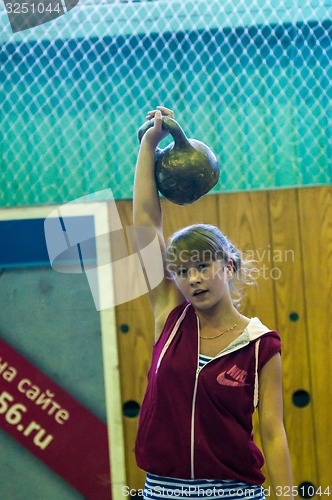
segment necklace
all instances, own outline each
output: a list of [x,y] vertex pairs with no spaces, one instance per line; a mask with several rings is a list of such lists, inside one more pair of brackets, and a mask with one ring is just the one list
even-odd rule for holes
[[240,319],[242,315],[240,313],[237,320],[237,321],[233,326],[218,334],[214,336],[210,337],[205,337],[200,335],[201,340],[202,339],[211,340],[219,337],[226,333],[235,329],[238,324]]

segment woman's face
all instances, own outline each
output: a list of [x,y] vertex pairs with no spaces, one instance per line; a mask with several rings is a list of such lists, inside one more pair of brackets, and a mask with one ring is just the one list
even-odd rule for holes
[[230,269],[220,260],[198,260],[190,258],[186,261],[182,260],[175,262],[174,271],[175,280],[180,290],[186,299],[193,304],[196,309],[204,310],[214,306],[224,298],[226,293],[228,299],[230,295],[228,281],[228,277]]

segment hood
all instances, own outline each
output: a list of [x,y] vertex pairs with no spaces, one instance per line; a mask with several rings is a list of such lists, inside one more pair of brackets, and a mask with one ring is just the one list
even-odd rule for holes
[[247,333],[248,332],[250,341],[254,341],[261,337],[263,335],[269,332],[272,332],[272,330],[264,325],[257,317],[253,317],[255,318],[251,318],[249,323],[246,328]]

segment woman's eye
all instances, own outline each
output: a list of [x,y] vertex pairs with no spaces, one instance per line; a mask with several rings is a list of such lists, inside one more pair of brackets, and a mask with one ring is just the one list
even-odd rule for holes
[[204,263],[200,263],[202,264],[199,264],[198,268],[201,270],[203,270],[208,268],[208,264]]
[[187,271],[185,268],[181,268],[177,270],[177,275],[181,277],[185,276]]

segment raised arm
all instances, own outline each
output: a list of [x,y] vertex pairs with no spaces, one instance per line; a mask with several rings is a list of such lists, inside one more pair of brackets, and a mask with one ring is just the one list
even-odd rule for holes
[[[161,140],[166,136],[168,132],[162,129],[162,113],[160,109],[149,112],[147,116],[148,119],[155,118],[155,123],[153,127],[147,130],[142,139],[137,161],[136,168],[134,186],[134,199],[133,210],[134,224],[137,226],[151,226],[157,229],[160,234],[162,241],[162,213],[156,184],[154,171],[155,165],[155,150]],[[166,110],[173,118],[173,111],[163,108],[166,115]]]
[[156,334],[160,333],[163,324],[169,312],[177,305],[183,302],[184,299],[170,276],[167,272],[165,260],[165,243],[162,228],[162,212],[157,188],[155,178],[155,150],[160,141],[169,133],[162,128],[162,115],[174,117],[173,111],[163,107],[158,107],[157,110],[148,112],[147,119],[155,118],[155,122],[153,127],[147,130],[142,139],[137,161],[136,168],[134,186],[133,211],[134,226],[147,226],[157,231],[164,262],[165,277],[161,284],[156,288],[148,293],[154,311],[156,322]]

